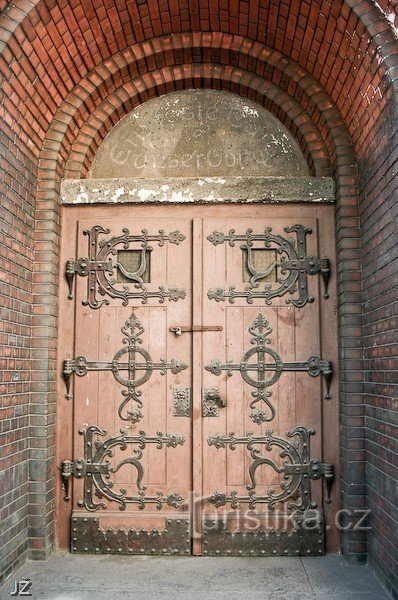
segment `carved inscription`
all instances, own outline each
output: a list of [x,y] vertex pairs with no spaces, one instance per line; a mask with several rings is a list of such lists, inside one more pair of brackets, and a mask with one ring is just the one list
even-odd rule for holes
[[94,160],[91,173],[92,177],[177,177],[192,176],[287,176],[308,175],[308,168],[299,148],[293,137],[277,119],[258,104],[228,93],[208,90],[189,90],[166,95],[152,100],[135,109],[114,128],[101,145]]

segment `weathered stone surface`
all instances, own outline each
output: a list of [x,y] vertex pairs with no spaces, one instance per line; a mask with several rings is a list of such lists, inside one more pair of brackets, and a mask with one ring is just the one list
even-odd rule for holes
[[[47,561],[32,561],[22,567],[15,576],[17,581],[27,576],[32,583],[32,600],[51,600],[113,600],[118,597],[127,600],[152,600],[156,598],[163,600],[210,600],[240,600],[245,597],[254,600],[390,600],[389,596],[368,567],[348,564],[343,557],[329,554],[323,557],[286,557],[256,558],[250,557],[140,556],[72,554],[56,553]],[[0,589],[1,599],[10,598],[10,592],[15,589],[14,580],[10,578]]]
[[63,180],[61,187],[61,204],[83,204],[160,203],[212,203],[223,202],[240,203],[247,202],[270,203],[302,202],[311,203],[334,203],[334,187],[332,178],[299,177],[289,178],[238,177],[208,178],[169,178],[157,179],[135,178],[103,179],[77,179]]
[[270,113],[256,103],[227,92],[207,90],[186,90],[162,96],[146,102],[126,116],[111,131],[100,146],[93,162],[90,177],[127,177],[222,176],[288,176],[308,175],[308,167],[299,147],[291,133]]

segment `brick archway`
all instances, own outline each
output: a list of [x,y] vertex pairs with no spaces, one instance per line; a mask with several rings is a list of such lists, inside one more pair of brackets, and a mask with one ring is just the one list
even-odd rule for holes
[[[268,64],[265,57],[269,60],[277,81],[287,89],[301,89],[300,102],[294,101],[285,90],[253,72],[237,67],[208,64],[178,64],[139,73],[135,79],[131,79],[130,65],[126,58],[119,55],[110,61],[107,69],[102,65],[101,69],[91,74],[72,91],[58,111],[44,141],[43,154],[39,175],[37,215],[41,212],[41,197],[45,198],[43,226],[50,221],[57,224],[53,232],[59,235],[59,181],[62,176],[74,174],[78,176],[89,165],[89,161],[104,136],[123,114],[134,106],[163,92],[200,86],[215,89],[225,89],[245,96],[264,105],[269,98],[278,109],[277,116],[281,116],[290,110],[293,117],[300,110],[297,120],[284,121],[285,125],[294,124],[295,129],[291,129],[302,143],[307,141],[312,150],[311,162],[319,167],[327,164],[327,174],[332,172],[335,178],[338,203],[336,217],[340,245],[351,246],[353,239],[353,229],[345,226],[348,214],[351,220],[355,215],[357,200],[356,157],[343,121],[333,104],[319,85],[303,70],[288,61],[281,55],[255,44],[245,45],[243,40],[240,45],[245,47],[244,61],[251,47],[257,56],[261,54],[264,65],[262,70],[266,71]],[[345,322],[340,332],[340,340],[349,339],[353,331],[348,318],[343,316],[353,310],[351,302],[340,304],[341,314]],[[340,293],[344,293],[344,286],[352,286],[352,268],[347,272],[344,259],[339,261]],[[40,312],[40,320],[47,328],[50,320],[42,319],[47,311],[42,302],[34,310]],[[144,65],[159,60],[159,53],[145,55]],[[189,47],[187,35],[183,40],[176,35],[175,46],[182,42],[187,51]],[[46,271],[53,260],[50,254],[40,265]],[[58,240],[56,245],[52,242],[47,246],[56,256],[58,252]],[[148,44],[145,48],[146,52],[152,52],[158,44]],[[49,203],[52,199],[53,217],[49,220]],[[344,412],[344,392],[342,398],[342,412]],[[232,39],[228,35],[225,42],[230,43]],[[355,475],[359,478],[364,475],[359,472]],[[346,380],[342,369],[342,382]]]
[[[369,477],[377,467],[372,452],[365,454],[363,355],[371,365],[389,367],[388,341],[393,334],[393,326],[384,315],[378,287],[382,284],[389,301],[393,302],[392,267],[383,260],[383,252],[391,253],[394,225],[387,212],[393,209],[396,100],[396,42],[393,20],[393,1],[350,0],[330,3],[276,2],[268,8],[260,2],[238,2],[227,9],[201,1],[189,12],[184,2],[170,11],[154,0],[126,3],[124,8],[109,7],[110,20],[102,4],[87,13],[79,3],[44,1],[25,2],[16,0],[11,4],[2,0],[0,22],[0,69],[6,81],[1,92],[2,127],[6,142],[5,161],[10,171],[6,181],[11,219],[23,235],[15,234],[19,262],[15,272],[17,287],[24,284],[18,269],[26,269],[28,285],[19,316],[13,313],[11,319],[17,331],[25,319],[36,344],[30,346],[32,374],[18,393],[25,399],[27,384],[34,407],[30,445],[40,449],[35,455],[46,463],[44,468],[31,458],[29,492],[32,511],[29,523],[32,532],[31,556],[47,556],[52,544],[53,498],[53,417],[55,409],[54,371],[56,326],[57,260],[59,228],[57,205],[60,177],[86,172],[95,149],[110,127],[134,104],[155,95],[183,87],[227,88],[265,105],[293,132],[315,174],[333,170],[339,201],[336,213],[339,254],[340,331],[342,382],[343,507],[356,508],[364,502],[365,458],[370,457]],[[381,393],[386,411],[395,391],[385,382],[382,390],[376,375],[371,375],[369,423],[373,417],[372,399]],[[362,560],[365,556],[364,533],[347,532],[343,549]],[[390,543],[381,534],[369,547],[374,558],[381,546],[386,573],[392,566]],[[377,507],[377,495],[370,485],[369,500],[377,525],[384,514]],[[28,460],[26,446],[21,463]],[[374,352],[375,343],[383,349]]]
[[[195,89],[201,88],[205,79],[211,80],[211,88],[237,93],[262,105],[279,118],[295,136],[307,160],[311,174],[322,176],[329,176],[331,172],[329,156],[325,143],[314,122],[301,105],[279,87],[241,69],[221,68],[211,64],[195,64],[164,68],[122,85],[105,97],[89,116],[73,143],[65,168],[65,177],[77,178],[86,176],[99,145],[110,130],[124,116],[143,101],[144,92],[139,92],[138,81],[147,83],[145,94],[148,99],[179,89],[183,86]],[[155,82],[164,80],[166,76],[171,77],[174,89],[169,84],[170,89],[166,92],[163,85]],[[241,80],[246,76],[248,81],[246,85]]]

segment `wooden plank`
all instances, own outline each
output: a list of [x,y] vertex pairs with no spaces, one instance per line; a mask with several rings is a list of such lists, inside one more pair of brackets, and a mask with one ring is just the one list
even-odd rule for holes
[[[69,213],[72,219],[67,219],[68,211],[62,210],[63,222],[63,232],[60,257],[59,317],[58,322],[57,367],[56,457],[56,464],[60,465],[64,460],[73,458],[74,447],[73,449],[74,438],[73,401],[66,398],[66,387],[62,375],[64,359],[73,359],[74,352],[75,314],[75,302],[68,299],[68,289],[64,272],[66,261],[75,257],[77,250],[77,237],[76,222],[73,214]],[[55,531],[57,548],[67,549],[69,545],[72,503],[64,500],[65,492],[62,486],[61,477],[55,476],[56,492],[56,526]],[[73,482],[70,486],[70,492],[72,492]]]
[[[335,232],[334,211],[331,206],[324,210],[317,209],[318,217],[318,246],[317,251],[320,257],[331,257],[331,276],[329,284],[329,299],[320,298],[321,332],[321,349],[322,355],[333,362],[333,376],[331,388],[331,400],[322,400],[322,458],[324,462],[333,464],[335,475],[332,490],[332,503],[323,503],[328,532],[326,539],[326,548],[328,552],[333,552],[340,548],[340,532],[336,526],[336,513],[339,509],[340,488],[339,405],[339,376],[337,310],[337,301],[336,281],[337,267],[335,257]],[[323,485],[323,498],[327,489]],[[361,334],[360,327],[357,335]],[[321,295],[323,292],[323,287],[321,287]]]
[[[227,435],[231,432],[235,432],[236,435],[245,435],[245,423],[243,416],[248,412],[249,401],[240,372],[234,372],[232,377],[225,377],[226,381],[226,410],[225,408],[227,422],[225,431]],[[225,333],[226,341],[226,350],[225,357],[233,359],[234,362],[239,362],[244,352],[245,329],[244,324],[244,313],[241,307],[229,306],[226,309],[226,329]],[[244,471],[241,466],[245,464],[245,459],[247,452],[246,448],[242,446],[238,446],[234,451],[226,450],[226,464],[227,474],[226,481],[228,493],[244,485]]]
[[[153,436],[158,430],[164,433],[169,431],[167,420],[167,374],[162,376],[159,371],[154,371],[150,380],[141,388],[146,389],[145,403],[148,421],[147,429]],[[167,360],[167,309],[163,307],[149,307],[148,312],[148,350],[153,361],[158,362],[162,359]],[[169,452],[166,448],[160,450],[154,445],[149,445],[145,452],[148,460],[147,483],[162,491],[167,493],[168,479],[168,463],[173,460],[173,451]]]
[[[204,441],[203,439],[201,403],[202,375],[203,371],[201,367],[203,363],[202,348],[202,333],[198,332],[192,334],[192,445],[193,490],[192,499],[192,551],[194,555],[202,555],[202,498],[204,493],[203,486],[203,455],[202,450]],[[203,240],[202,219],[193,219],[192,242],[192,325],[203,325],[203,263],[202,252]]]

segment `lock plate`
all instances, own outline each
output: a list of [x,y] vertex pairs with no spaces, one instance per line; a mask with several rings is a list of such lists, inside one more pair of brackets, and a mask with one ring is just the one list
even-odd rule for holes
[[220,409],[226,406],[225,398],[224,400],[221,396],[218,388],[203,388],[202,393],[202,417],[218,417],[220,413]]

